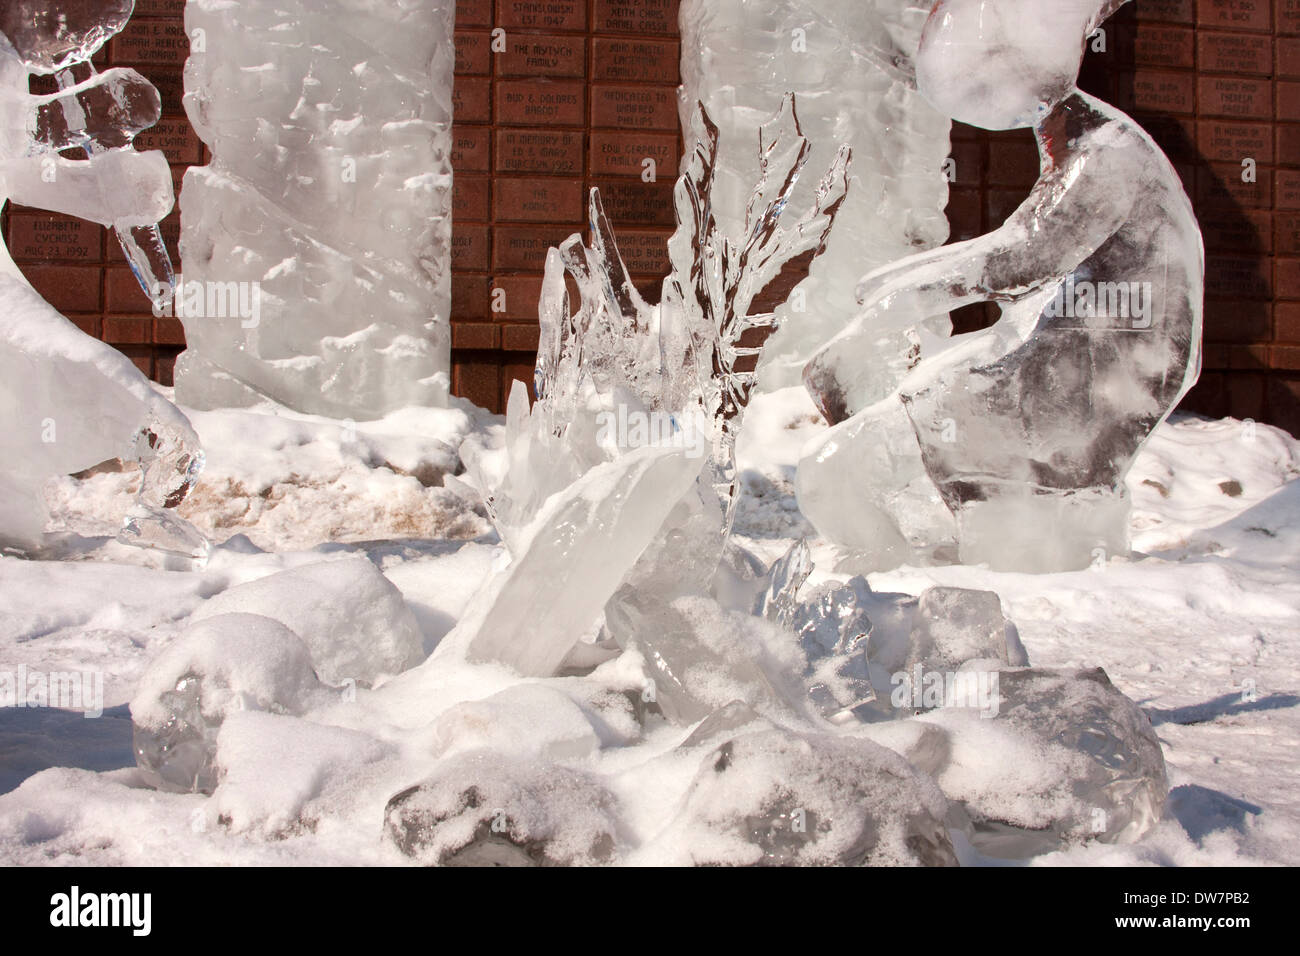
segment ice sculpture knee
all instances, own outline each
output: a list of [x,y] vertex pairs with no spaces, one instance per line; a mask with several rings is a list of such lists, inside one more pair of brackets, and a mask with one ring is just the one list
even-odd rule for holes
[[[86,218],[114,228],[142,285],[165,296],[170,292],[171,266],[155,224],[173,207],[171,176],[163,153],[133,151],[134,134],[156,123],[160,109],[157,91],[135,71],[117,68],[98,75],[88,60],[130,17],[134,0],[19,0],[0,9],[0,207],[8,200]],[[0,461],[0,545],[28,549],[41,545],[47,516],[41,488],[47,479],[118,458],[140,462],[143,472],[137,503],[126,517],[123,540],[197,553],[207,545],[194,530],[166,511],[185,497],[203,463],[197,438],[183,414],[162,398],[125,355],[82,333],[38,295],[0,244],[0,416],[10,426]],[[61,89],[53,95],[30,95],[30,75],[53,75]],[[83,149],[86,159],[76,160],[60,155],[71,149]]]
[[[865,308],[853,324],[829,343],[805,369],[805,382],[832,424],[859,417],[894,419],[901,402],[916,437],[915,453],[957,520],[961,561],[1031,571],[1080,568],[1128,549],[1126,473],[1150,431],[1169,414],[1199,375],[1204,253],[1193,211],[1174,169],[1147,134],[1123,113],[1077,90],[1076,80],[1086,37],[1124,0],[940,0],[924,30],[917,71],[920,90],[952,118],[993,129],[1033,126],[1039,142],[1043,171],[1029,197],[1000,228],[983,237],[908,258],[867,275],[857,290]],[[825,535],[837,537],[817,492],[834,484],[823,471],[851,468],[850,456],[826,446],[810,450],[801,466],[800,485],[809,489],[806,511]],[[1002,318],[988,330],[948,339],[937,337],[924,318],[986,300],[1000,303]],[[828,440],[843,444],[843,425]]]

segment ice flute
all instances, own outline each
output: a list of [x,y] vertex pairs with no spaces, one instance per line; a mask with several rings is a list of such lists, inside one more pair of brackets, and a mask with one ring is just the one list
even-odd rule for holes
[[[826,536],[870,550],[869,532],[881,532],[895,547],[880,550],[881,564],[898,563],[907,546],[932,545],[943,535],[939,523],[911,529],[897,512],[898,489],[924,471],[955,518],[960,560],[1006,570],[1041,572],[1082,568],[1129,550],[1126,474],[1150,432],[1168,415],[1199,376],[1205,253],[1192,207],[1170,162],[1146,133],[1125,114],[1077,89],[1077,77],[1086,40],[1123,0],[939,0],[925,28],[917,62],[918,87],[933,104],[955,119],[991,130],[1034,128],[1041,153],[1041,174],[1029,197],[1000,228],[982,237],[906,258],[868,274],[857,288],[863,312],[807,365],[804,382],[834,429],[801,463],[797,485],[802,509]],[[927,317],[986,300],[1000,304],[1001,319],[983,331],[946,339]],[[847,517],[840,497],[846,488],[855,488],[858,507]],[[890,448],[884,462],[869,462],[864,444]]]

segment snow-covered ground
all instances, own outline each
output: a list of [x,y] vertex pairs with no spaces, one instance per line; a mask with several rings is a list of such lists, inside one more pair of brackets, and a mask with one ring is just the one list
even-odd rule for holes
[[[597,671],[598,680],[523,681],[495,666],[417,668],[381,685],[313,704],[309,720],[251,710],[230,716],[220,733],[224,779],[212,797],[154,791],[134,764],[128,706],[145,671],[217,594],[282,570],[364,555],[397,587],[414,615],[426,653],[448,632],[500,559],[495,534],[470,490],[442,479],[466,434],[500,429],[499,421],[464,406],[357,425],[259,410],[190,413],[208,454],[208,469],[182,513],[219,544],[201,571],[115,543],[111,536],[131,474],[110,471],[57,481],[49,490],[55,527],[68,528],[41,562],[0,555],[0,672],[84,672],[102,675],[104,714],[97,719],[51,708],[0,709],[0,862],[24,864],[394,863],[406,861],[381,835],[387,799],[427,776],[440,760],[473,745],[552,757],[600,773],[624,809],[630,863],[677,861],[670,824],[700,757],[675,749],[692,730],[652,720],[642,728],[608,699],[619,661]],[[1103,666],[1118,687],[1145,708],[1163,745],[1173,790],[1165,820],[1136,846],[1089,845],[1039,858],[1037,864],[1300,863],[1300,443],[1275,429],[1246,422],[1180,418],[1158,430],[1131,475],[1135,554],[1077,573],[1030,576],[965,567],[911,568],[868,576],[873,590],[918,594],[934,583],[995,590],[1036,666]],[[822,425],[800,389],[758,400],[741,444],[748,493],[737,527],[745,545],[771,561],[812,530],[799,516],[791,488],[799,450]],[[853,575],[853,558],[810,536],[817,568],[810,583]],[[340,617],[370,613],[342,605]]]

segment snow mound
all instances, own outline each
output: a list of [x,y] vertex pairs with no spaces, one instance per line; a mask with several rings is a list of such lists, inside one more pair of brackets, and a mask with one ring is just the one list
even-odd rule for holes
[[278,621],[305,641],[317,673],[323,681],[337,686],[350,682],[364,686],[411,668],[424,659],[423,640],[416,620],[398,590],[367,558],[357,557],[292,568],[224,591],[203,604],[192,618],[198,621],[233,612],[263,615]]

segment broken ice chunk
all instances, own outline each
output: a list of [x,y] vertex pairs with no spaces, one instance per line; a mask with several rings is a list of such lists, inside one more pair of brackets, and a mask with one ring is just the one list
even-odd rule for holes
[[216,754],[218,733],[226,717],[240,710],[253,710],[295,715],[328,698],[328,691],[317,682],[306,645],[279,622],[256,614],[222,614],[191,625],[146,671],[130,704],[137,762],[146,779],[158,789],[210,793],[217,784]]
[[1090,839],[1122,843],[1135,842],[1160,820],[1168,790],[1165,765],[1159,741],[1141,708],[1113,686],[1103,669],[1073,671],[1041,669],[1003,670],[999,676],[999,709],[993,718],[969,708],[946,708],[919,719],[942,726],[949,734],[950,755],[936,778],[951,799],[962,801],[973,821],[973,845],[992,856],[1020,856]]
[[593,775],[571,768],[515,758],[495,752],[479,751],[454,757],[440,764],[433,777],[392,797],[385,808],[384,835],[401,853],[429,866],[550,866],[599,865],[613,862],[618,842],[617,801]]
[[920,596],[910,637],[908,657],[904,665],[908,669],[920,665],[927,670],[955,671],[964,664],[975,661],[996,660],[1006,665],[1023,666],[1028,663],[1018,639],[1013,638],[998,593],[951,587],[931,587]]
[[301,637],[310,649],[312,663],[322,680],[337,687],[351,681],[353,685],[370,686],[380,678],[401,673],[424,660],[423,640],[416,619],[397,589],[365,556],[322,562],[280,572],[225,590],[204,603],[192,618],[197,621],[233,612],[260,614],[276,620]]
[[735,737],[705,757],[677,816],[668,829],[668,837],[683,848],[684,862],[702,865],[777,866],[796,865],[941,866],[958,864],[944,824],[948,803],[935,783],[893,752],[869,741],[768,730]]
[[867,654],[868,642],[874,626],[867,609],[874,598],[865,578],[857,577],[842,585],[822,585],[791,609],[787,626],[798,636],[800,645],[809,662],[805,677],[810,695],[824,717],[835,720],[848,719],[854,710],[875,700]]

